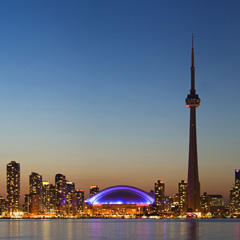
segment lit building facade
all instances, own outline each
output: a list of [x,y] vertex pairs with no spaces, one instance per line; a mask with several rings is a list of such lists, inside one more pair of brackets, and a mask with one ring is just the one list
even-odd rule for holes
[[186,213],[188,209],[187,198],[187,182],[183,180],[182,180],[178,183],[179,197],[179,210],[181,215],[185,214]]
[[56,206],[55,210],[56,214],[58,214],[62,215],[66,214],[66,190],[67,192],[66,185],[66,177],[62,174],[56,174],[55,179],[55,196]]
[[74,193],[75,193],[75,183],[68,181],[66,181],[66,214],[70,216],[72,216],[76,215],[77,209],[77,202],[76,197]]
[[208,213],[210,209],[210,203],[209,194],[208,196],[206,192],[204,192],[202,196],[200,198],[200,202],[201,212],[204,214]]
[[75,192],[75,183],[67,181],[66,182],[66,194],[73,193]]
[[98,188],[100,187],[96,185],[92,185],[91,187],[90,185],[90,197],[93,196],[98,193],[100,188]]
[[140,189],[129,186],[119,185],[121,186],[114,186],[103,190],[91,197],[86,200],[84,206],[84,214],[93,215],[115,216],[145,214],[151,211],[151,207],[154,202],[154,197],[149,193],[147,193]]
[[5,214],[6,208],[6,203],[5,199],[1,196],[0,197],[0,216],[3,216],[4,212]]
[[209,197],[209,202],[210,206],[215,207],[224,206],[224,200],[222,195],[208,195]]
[[20,205],[20,164],[15,162],[16,161],[13,161],[8,164],[7,165],[7,212],[9,216],[13,215],[18,214]]
[[24,197],[24,212],[28,214],[29,212],[30,214],[30,199],[29,194],[25,194]]
[[240,186],[240,169],[235,169],[235,186]]
[[53,213],[55,212],[56,206],[56,202],[55,198],[56,194],[55,186],[52,184],[49,185],[50,197],[50,212]]
[[154,186],[155,198],[155,204],[157,207],[157,212],[160,213],[164,210],[164,205],[165,189],[165,183],[160,180],[159,180],[157,181],[156,181]]
[[240,170],[238,169],[236,169],[235,172],[235,186],[230,189],[230,195],[229,210],[231,214],[233,214],[240,215],[240,179]]
[[37,173],[34,172],[33,171],[29,177],[29,189],[30,207],[30,213],[37,215],[40,213],[42,206],[42,176]]
[[78,214],[82,214],[83,212],[84,195],[84,190],[76,189],[75,191],[75,195],[77,199],[77,212]]
[[205,215],[209,213],[216,216],[216,217],[224,211],[224,200],[222,195],[217,195],[207,194],[208,193],[204,192],[200,199],[201,199],[200,203],[201,205],[201,211],[203,215]]
[[[43,183],[42,181],[42,213],[50,213],[50,186],[49,182],[44,181]],[[54,191],[55,193],[55,189],[54,187]]]

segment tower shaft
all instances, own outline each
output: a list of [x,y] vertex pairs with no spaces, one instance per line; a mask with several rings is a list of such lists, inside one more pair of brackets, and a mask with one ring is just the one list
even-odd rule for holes
[[188,208],[193,210],[191,211],[199,211],[200,209],[200,186],[198,172],[198,165],[197,148],[197,144],[196,123],[196,107],[190,107],[190,125],[189,146],[189,152],[188,173]]

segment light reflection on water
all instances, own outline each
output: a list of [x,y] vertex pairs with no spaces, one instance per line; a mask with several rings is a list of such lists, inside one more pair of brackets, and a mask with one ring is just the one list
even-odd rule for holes
[[38,220],[8,220],[0,219],[0,240],[4,239],[8,240],[27,239],[45,240],[78,239],[82,239],[86,240],[90,239],[97,240],[129,240],[167,240],[171,239],[178,240],[204,240],[208,239],[231,240],[240,240],[240,220],[234,219],[187,220],[181,220],[171,219],[167,220],[133,219],[64,219]]

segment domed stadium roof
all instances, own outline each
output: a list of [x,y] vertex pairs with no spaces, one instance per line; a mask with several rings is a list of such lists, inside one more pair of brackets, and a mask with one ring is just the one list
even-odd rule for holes
[[122,186],[113,186],[105,189],[101,191],[95,195],[89,198],[85,201],[86,203],[94,205],[103,204],[153,204],[154,202],[154,197],[144,191],[134,187],[121,185]]

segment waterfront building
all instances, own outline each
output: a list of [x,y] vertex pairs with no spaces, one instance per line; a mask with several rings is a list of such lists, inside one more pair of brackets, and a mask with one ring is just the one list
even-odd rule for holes
[[229,210],[230,214],[240,216],[240,171],[239,169],[235,169],[235,186],[230,189],[230,193]]
[[66,194],[73,193],[75,192],[75,183],[68,181],[66,181]]
[[49,195],[50,201],[50,211],[51,213],[55,213],[56,203],[55,197],[56,193],[55,186],[52,184],[50,184],[49,187],[50,197]]
[[75,191],[75,195],[77,199],[77,212],[78,214],[82,214],[83,212],[84,195],[84,190],[76,189]]
[[12,161],[8,164],[7,165],[7,202],[6,200],[7,207],[7,211],[8,215],[12,216],[13,215],[17,215],[19,214],[20,200],[20,164],[15,162],[16,161]]
[[151,211],[151,206],[154,202],[154,196],[140,189],[134,187],[121,185],[119,186],[115,186],[107,188],[103,190],[91,197],[86,200],[84,204],[84,214],[94,215],[115,216],[145,214]]
[[174,202],[174,196],[164,196],[163,201],[163,206],[164,212],[170,212],[172,211],[172,207]]
[[209,203],[211,207],[215,207],[224,206],[224,200],[222,195],[208,195],[209,197]]
[[25,194],[24,197],[24,212],[28,214],[29,212],[30,214],[30,199],[29,194]]
[[34,172],[33,171],[29,177],[29,184],[30,188],[29,189],[30,207],[30,213],[36,215],[38,215],[41,210],[42,204],[42,176],[37,173]]
[[240,188],[239,186],[235,186],[230,189],[230,198],[229,209],[230,213],[240,215]]
[[91,187],[90,185],[90,197],[93,196],[98,193],[100,188],[98,188],[100,187],[96,185],[92,185]]
[[240,169],[235,169],[235,186],[240,186]]
[[5,214],[6,208],[6,203],[5,199],[1,196],[0,197],[0,216],[3,216],[4,212]]
[[204,215],[205,214],[209,212],[210,205],[209,194],[208,196],[206,192],[204,192],[202,196],[200,198],[200,205],[201,211]]
[[56,174],[55,179],[55,196],[56,206],[55,210],[57,214],[64,215],[66,212],[66,177],[62,174]]
[[165,194],[165,183],[160,180],[156,181],[154,186],[155,198],[155,204],[157,207],[157,212],[160,213],[164,210],[164,202],[163,202]]
[[[50,213],[50,186],[49,182],[45,181],[43,182],[42,183],[42,212],[45,213]],[[54,190],[55,192],[55,187]]]
[[201,198],[200,197],[201,201],[200,202],[202,214],[205,215],[211,212],[212,216],[219,217],[220,214],[222,214],[225,208],[224,205],[224,201],[223,196],[218,194],[219,195],[207,194],[205,191]]
[[187,198],[187,182],[183,180],[182,180],[178,183],[179,199],[179,210],[181,215],[186,213],[188,209]]
[[67,181],[66,182],[66,209],[67,215],[72,215],[72,216],[76,215],[77,207],[77,201],[76,197],[74,193],[75,193],[75,184],[73,182]]
[[191,87],[190,94],[187,95],[186,102],[186,107],[190,108],[190,123],[189,146],[189,150],[188,173],[188,188],[187,195],[188,207],[189,211],[197,212],[200,211],[200,185],[198,173],[198,165],[197,148],[197,144],[196,121],[196,110],[200,105],[200,99],[196,93],[195,86],[195,76],[194,55],[194,51],[193,40],[192,38],[192,42],[191,65]]

